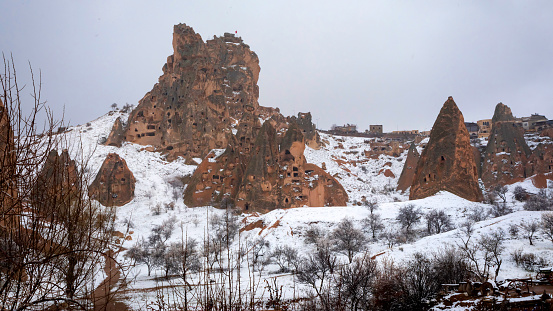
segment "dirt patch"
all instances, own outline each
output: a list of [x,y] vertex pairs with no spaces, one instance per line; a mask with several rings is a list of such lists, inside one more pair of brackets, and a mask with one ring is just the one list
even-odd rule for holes
[[379,174],[383,174],[385,177],[394,178],[395,178],[395,176],[391,170],[387,169],[381,169],[379,172]]
[[253,222],[245,226],[239,230],[240,232],[249,231],[253,230],[254,229],[258,228],[263,230],[264,229],[264,225],[262,220],[257,220],[259,221]]
[[549,180],[553,180],[553,176],[550,174],[544,175],[546,174],[538,174],[532,177],[531,177],[533,185],[537,188],[543,189],[547,188],[547,181]]

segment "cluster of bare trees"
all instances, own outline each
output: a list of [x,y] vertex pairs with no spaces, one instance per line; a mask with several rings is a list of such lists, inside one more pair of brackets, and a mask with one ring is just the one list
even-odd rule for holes
[[[88,178],[85,157],[74,162],[66,156],[57,154],[63,149],[69,147],[63,136],[55,134],[61,123],[54,121],[54,116],[40,98],[41,88],[40,75],[36,82],[31,68],[32,84],[23,86],[19,84],[13,60],[4,58],[4,70],[0,77],[2,92],[0,96],[0,300],[0,309],[6,310],[43,309],[56,305],[66,308],[88,309],[94,304],[95,298],[94,278],[104,266],[112,237],[114,213],[111,209],[103,209],[88,198],[87,192]],[[39,125],[45,119],[43,127]]]

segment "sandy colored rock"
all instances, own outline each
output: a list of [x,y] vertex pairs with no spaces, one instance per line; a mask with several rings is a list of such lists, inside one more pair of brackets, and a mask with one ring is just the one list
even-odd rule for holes
[[405,192],[412,184],[415,171],[418,162],[420,158],[420,155],[416,148],[415,144],[412,143],[408,151],[407,157],[405,162],[400,176],[398,180],[397,191]]
[[303,206],[314,206],[345,205],[348,199],[347,194],[341,185],[331,176],[316,165],[307,163],[303,154],[305,147],[305,139],[301,130],[295,122],[291,122],[286,133],[279,143],[278,135],[271,122],[266,121],[261,128],[248,154],[245,149],[251,147],[244,138],[245,145],[240,145],[241,139],[231,138],[231,143],[221,155],[210,154],[195,171],[184,195],[185,203],[190,206],[199,206],[208,204],[215,205],[219,204],[225,196],[234,201],[236,206],[246,212],[265,212],[278,208],[285,208]]
[[490,189],[498,185],[506,185],[523,179],[532,175],[531,169],[527,165],[528,159],[531,155],[531,151],[524,138],[524,131],[515,121],[510,108],[503,104],[497,104],[493,118],[493,124],[492,129],[485,152],[482,168],[482,180],[486,188]]
[[79,172],[74,160],[71,159],[67,150],[63,150],[61,154],[58,154],[57,150],[51,150],[42,168],[37,177],[37,183],[33,191],[32,197],[34,202],[33,205],[41,212],[48,214],[62,212],[60,209],[66,208],[69,204],[67,202],[80,199],[82,186]]
[[257,116],[259,90],[257,83],[260,69],[257,55],[239,38],[230,33],[204,42],[199,34],[195,33],[192,28],[183,24],[174,26],[173,41],[173,54],[167,58],[167,62],[163,67],[163,74],[156,85],[140,100],[138,105],[130,114],[124,137],[128,141],[144,145],[152,145],[159,151],[167,154],[170,161],[178,156],[204,158],[211,149],[226,148],[228,135],[246,112]]
[[410,194],[410,200],[425,198],[443,190],[447,191],[471,201],[482,201],[482,194],[478,182],[478,174],[469,135],[465,125],[463,116],[451,96],[443,106],[431,130],[429,142],[423,151],[416,167]]
[[15,150],[14,135],[10,122],[8,111],[0,98],[0,168],[0,212],[7,213],[11,210],[17,209],[18,199],[17,201],[18,193],[17,188],[11,181],[16,172],[16,155],[13,151]]
[[112,127],[112,129],[106,141],[105,145],[112,146],[120,147],[122,146],[122,142],[125,141],[125,130],[124,128],[120,117],[118,117],[115,121]]
[[103,206],[122,206],[131,201],[134,197],[135,184],[136,180],[133,174],[129,169],[125,160],[115,153],[108,154],[101,167],[95,179],[89,187],[89,194],[92,198],[98,200]]

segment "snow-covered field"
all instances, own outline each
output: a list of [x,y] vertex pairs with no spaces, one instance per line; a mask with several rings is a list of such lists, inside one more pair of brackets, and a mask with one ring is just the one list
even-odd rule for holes
[[[325,162],[327,172],[336,177],[347,191],[350,199],[347,207],[307,207],[272,211],[266,214],[243,214],[239,216],[241,227],[256,223],[252,230],[244,230],[230,247],[235,250],[261,239],[268,242],[265,253],[282,244],[295,248],[302,257],[314,250],[314,246],[305,242],[306,231],[313,226],[317,226],[324,232],[331,232],[343,218],[350,218],[358,229],[364,229],[364,220],[369,214],[369,209],[353,203],[362,201],[362,197],[379,203],[376,213],[380,214],[387,231],[400,232],[400,226],[396,220],[399,209],[411,203],[425,213],[431,210],[441,210],[450,216],[454,227],[460,227],[474,210],[481,209],[487,212],[492,207],[487,204],[470,202],[447,192],[441,192],[435,196],[420,200],[408,201],[408,195],[394,191],[407,154],[407,150],[399,157],[381,156],[377,159],[370,159],[364,155],[364,150],[369,148],[365,138],[335,136],[321,133],[321,138],[329,143],[319,151],[306,147],[305,154],[307,161],[321,166]],[[112,112],[85,125],[69,128],[70,155],[78,160],[81,153],[90,157],[88,168],[92,181],[108,153],[115,152],[123,158],[136,178],[135,198],[129,203],[117,209],[116,229],[121,232],[129,232],[131,238],[122,243],[126,250],[142,238],[147,239],[153,228],[172,218],[176,219],[176,226],[166,243],[179,242],[187,237],[196,239],[200,244],[207,238],[210,215],[223,215],[223,211],[209,207],[187,208],[181,199],[183,188],[181,178],[192,174],[196,166],[184,164],[183,158],[169,163],[158,153],[145,151],[145,146],[127,143],[120,148],[98,144],[102,138],[108,136],[114,121],[119,116],[126,122],[127,115],[117,112]],[[508,186],[507,203],[515,212],[498,218],[488,218],[475,224],[475,236],[486,234],[499,229],[504,231],[506,239],[501,278],[525,277],[534,274],[516,266],[510,254],[519,248],[545,258],[553,265],[553,243],[543,237],[541,233],[536,234],[533,247],[521,234],[512,237],[509,233],[510,226],[540,219],[542,212],[523,211],[522,204],[513,199],[513,188],[518,185],[533,193],[538,192],[530,180]],[[368,251],[379,259],[390,258],[397,262],[408,260],[417,252],[429,254],[451,245],[457,245],[460,240],[460,229],[453,229],[444,233],[426,236],[412,242],[390,246],[385,239],[378,239],[367,244]],[[156,298],[156,292],[152,289],[164,282],[155,277],[163,275],[161,270],[155,269],[149,278],[146,265],[138,265],[130,270],[125,295],[128,305],[137,309]],[[308,287],[297,283],[292,275],[279,273],[277,264],[268,264],[261,274],[261,278],[278,277],[278,284],[283,286],[284,298],[300,297]],[[386,177],[379,172],[384,168],[389,169],[396,177]],[[244,268],[242,278],[246,284],[250,271]],[[267,295],[263,284],[257,289],[258,295]],[[414,230],[423,232],[425,227],[422,221]],[[339,163],[334,159],[340,159],[345,162]],[[199,281],[196,275],[191,280]],[[342,254],[341,260],[348,260]],[[344,148],[336,148],[340,143]],[[98,274],[100,280],[105,276]],[[124,250],[119,258],[123,259]]]

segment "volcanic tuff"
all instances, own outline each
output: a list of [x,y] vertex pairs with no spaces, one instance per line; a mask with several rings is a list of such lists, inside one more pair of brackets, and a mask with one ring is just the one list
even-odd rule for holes
[[465,126],[463,116],[451,96],[443,106],[432,128],[429,141],[418,162],[410,192],[410,199],[421,199],[432,195],[442,190],[448,191],[463,198],[473,201],[482,201],[482,194],[478,184],[478,174],[468,131]]
[[42,169],[38,175],[33,195],[34,205],[41,210],[55,208],[69,205],[66,203],[80,198],[81,182],[78,170],[74,160],[71,159],[67,150],[63,150],[60,155],[56,150],[51,150],[49,153]]
[[159,81],[139,102],[138,106],[131,112],[122,140],[128,141],[144,145],[150,145],[167,154],[170,160],[180,156],[185,158],[204,157],[211,149],[225,148],[228,143],[228,138],[245,113],[255,114],[258,104],[259,90],[257,84],[260,69],[257,55],[239,38],[227,33],[222,37],[216,37],[206,42],[190,27],[183,24],[174,26],[173,41],[174,54],[168,57]]
[[13,151],[15,147],[14,140],[14,134],[11,128],[9,116],[9,112],[4,105],[0,98],[0,167],[2,168],[0,171],[0,206],[1,204],[0,212],[5,213],[7,210],[15,207],[14,205],[17,201],[18,194],[16,186],[11,181],[16,172],[15,170],[16,166],[16,155]]
[[398,182],[397,190],[404,192],[410,187],[413,182],[414,173],[418,162],[420,158],[420,156],[413,141],[408,151],[407,159],[406,160]]
[[89,187],[89,193],[92,198],[98,200],[102,205],[109,206],[122,206],[129,202],[134,198],[135,178],[133,174],[128,168],[125,160],[115,153],[108,154],[101,167],[95,179]]
[[292,120],[284,137],[279,137],[271,122],[265,122],[261,128],[251,150],[251,155],[246,159],[234,144],[230,144],[223,154],[217,157],[214,153],[207,157],[196,170],[185,192],[185,203],[190,206],[196,206],[221,202],[222,198],[227,197],[235,202],[236,206],[245,211],[257,211],[264,212],[277,208],[283,208],[305,206],[345,205],[348,199],[347,194],[341,185],[331,176],[316,165],[307,163],[303,154],[305,147],[305,139],[302,131],[296,123]]
[[514,183],[532,175],[531,167],[527,166],[528,159],[531,155],[531,151],[524,138],[524,130],[520,126],[516,124],[510,108],[502,103],[496,105],[493,118],[492,129],[486,149],[482,170],[482,180],[487,188],[491,188],[497,185],[502,185]]
[[[268,210],[276,207],[334,205],[346,205],[347,195],[340,184],[331,176],[314,165],[306,163],[303,153],[306,143],[311,147],[317,149],[322,145],[310,113],[299,113],[297,117],[284,117],[278,109],[258,106],[259,89],[257,84],[260,68],[257,56],[240,38],[228,33],[205,42],[191,27],[181,24],[174,27],[173,46],[174,54],[168,57],[159,81],[131,113],[125,126],[117,119],[105,144],[119,147],[124,140],[153,147],[157,151],[162,151],[170,161],[180,156],[188,160],[199,157],[204,159],[190,179],[184,194],[185,202],[192,206],[211,204],[217,205],[226,195],[245,210],[255,205],[257,210]],[[295,187],[283,182],[285,173],[297,175],[294,179]],[[294,163],[294,173],[281,171],[291,159]],[[294,156],[280,154],[287,143],[286,151],[298,150]],[[263,131],[260,119],[264,122]]]

